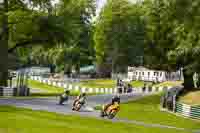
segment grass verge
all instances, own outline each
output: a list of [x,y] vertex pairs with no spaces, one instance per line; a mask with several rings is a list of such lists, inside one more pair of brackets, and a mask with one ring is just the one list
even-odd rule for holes
[[177,86],[182,84],[184,82],[182,81],[168,81],[160,83],[159,83],[153,86],[158,87],[163,86],[161,87],[166,86]]
[[123,104],[121,106],[121,110],[118,115],[119,118],[124,118],[136,120],[141,121],[148,123],[157,123],[165,125],[180,127],[189,128],[191,129],[200,128],[200,122],[195,121],[177,116],[173,114],[168,114],[170,113],[160,111],[159,105],[160,103],[160,95],[152,95],[141,99]]
[[[98,79],[96,80],[82,81],[79,83],[74,83],[74,85],[76,85],[89,88],[112,88],[116,87],[116,82],[115,80],[107,79]],[[144,83],[144,81],[133,81],[129,83],[134,87],[140,87],[144,86],[145,81]],[[151,82],[145,82],[148,84],[151,84]]]
[[[28,82],[30,88],[34,88],[34,89],[39,91],[37,92],[35,92],[31,93],[31,96],[37,96],[35,97],[39,96],[43,97],[44,96],[48,96],[46,97],[51,96],[57,96],[63,93],[64,92],[64,88],[51,86],[43,83],[37,82],[39,81],[29,80],[29,84]],[[70,92],[70,95],[74,96],[79,94],[79,92]]]
[[93,118],[89,118],[76,116],[67,115],[63,115],[52,113],[41,111],[33,111],[28,109],[18,108],[7,106],[0,106],[0,113],[1,117],[0,122],[0,132],[3,133],[56,133],[54,132],[63,133],[67,133],[65,132],[72,133],[103,133],[101,132],[108,133],[114,132],[119,133],[128,133],[132,132],[141,133],[188,133],[190,132],[179,131],[172,129],[163,129],[152,127],[145,127],[131,124],[119,123],[115,123],[103,120],[98,120]]
[[[112,88],[116,87],[116,81],[111,79],[99,79],[95,80],[92,80],[82,81],[78,83],[73,83],[74,86],[77,86],[89,88]],[[57,87],[55,87],[41,83],[37,81],[29,80],[29,86],[32,88],[39,88],[50,93],[61,92],[63,91],[63,88]],[[165,82],[153,85],[153,86],[157,87],[164,86],[176,86],[181,84],[183,82],[181,81],[169,81]],[[146,85],[152,85],[152,82],[136,81],[131,81],[130,84],[134,87],[143,87],[146,82]]]
[[[57,96],[63,93],[64,92],[64,88],[58,87],[53,86],[38,82],[39,81],[29,80],[29,87],[31,88],[35,88],[33,89],[39,90],[39,92],[35,92],[31,93],[31,96],[36,97],[44,97],[53,96]],[[76,91],[70,91],[70,95],[72,96],[76,96],[80,94],[80,92]],[[90,94],[86,94],[89,95],[95,95],[98,93],[88,93]],[[99,93],[97,94],[101,94],[103,93]]]
[[179,101],[186,104],[193,105],[200,105],[200,89],[195,89],[197,90],[192,90],[188,92],[182,96],[181,96]]
[[40,90],[41,92],[50,93],[62,93],[64,90],[64,88],[51,86],[43,83],[37,82],[39,81],[29,80],[28,83],[29,87],[32,88]]
[[131,83],[130,84],[134,87],[143,87],[146,82],[146,85],[151,85],[152,83],[153,82],[149,82],[139,81],[131,81]]
[[91,88],[112,88],[116,87],[116,81],[111,79],[98,79],[96,80],[92,80],[82,81],[78,83],[73,83],[73,85],[77,85],[82,87]]

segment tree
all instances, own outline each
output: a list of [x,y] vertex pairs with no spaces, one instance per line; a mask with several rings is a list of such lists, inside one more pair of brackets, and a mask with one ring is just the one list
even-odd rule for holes
[[[0,2],[0,21],[1,19],[0,24],[1,28],[0,29],[0,41],[1,45],[0,50],[1,48],[0,54],[1,52],[0,56],[1,60],[5,60],[7,61],[8,60],[8,56],[6,52],[7,51],[8,43],[9,32],[8,31],[8,17],[6,13],[8,12],[8,0],[4,0],[1,4]],[[7,68],[8,70],[7,66],[7,62],[3,62],[1,61],[0,66],[0,85],[7,85],[7,79],[8,75]]]
[[106,68],[103,70],[109,70],[113,72],[113,73],[118,72],[125,72],[127,69],[127,65],[141,65],[141,60],[139,58],[143,56],[143,48],[144,40],[143,42],[144,34],[144,22],[142,17],[142,13],[139,6],[130,2],[127,0],[109,0],[103,9],[98,18],[95,24],[95,30],[94,37],[97,63],[99,66],[103,66]]
[[[91,48],[91,20],[94,13],[95,6],[92,0],[80,0],[75,2],[73,1],[64,1],[59,3],[53,11],[60,19],[60,23],[63,23],[63,29],[67,28],[65,32],[67,36],[68,35],[64,42],[58,42],[55,46],[46,48],[41,47],[41,46],[37,48],[35,47],[34,46],[34,50],[29,50],[32,59],[35,64],[40,64],[44,65],[51,64],[56,64],[57,68],[59,72],[64,70],[66,66],[67,68],[71,66],[76,66],[77,70],[78,71],[80,64],[86,64],[92,62],[88,59],[91,54],[92,49]],[[28,55],[27,54],[26,60],[28,59]],[[70,65],[65,65],[68,63]]]
[[[24,36],[23,37],[18,34],[13,34],[18,26],[16,25],[20,24],[22,26],[20,23],[24,23],[23,27],[24,26],[25,26],[29,20],[29,22],[28,25],[30,23],[32,19],[30,18],[35,18],[35,20],[39,20],[39,19],[38,15],[34,15],[30,13],[32,12],[29,7],[28,9],[28,4],[25,3],[20,0],[4,0],[1,4],[1,10],[0,8],[1,16],[1,29],[0,35],[1,49],[4,54],[1,56],[2,60],[8,61],[8,53],[14,52],[13,51],[13,50],[20,46],[23,46],[27,44],[39,42],[40,41],[41,42],[45,41],[40,38],[40,39],[37,38],[37,39],[32,36],[27,34],[29,32],[24,32],[26,33],[22,35],[27,35],[26,36],[27,38]],[[8,68],[8,64],[5,63],[7,62],[4,62],[0,64],[1,68],[0,79],[0,85],[6,86],[7,84]],[[16,19],[11,19],[15,16],[17,16],[20,18]],[[21,19],[24,14],[25,19]],[[26,14],[30,14],[29,17],[29,18],[25,18],[29,15]],[[37,1],[30,1],[34,3]],[[12,20],[16,20],[17,21],[12,21]],[[39,24],[39,21],[38,22],[37,24]],[[23,33],[22,30],[21,33]],[[18,41],[21,40],[21,42]]]
[[[2,6],[3,4],[2,11],[1,9],[2,14],[0,18],[2,21],[1,25],[2,27],[0,31],[0,41],[6,49],[2,51],[9,51],[4,54],[8,56],[8,53],[13,53],[16,49],[30,46],[41,45],[45,47],[53,47],[58,44],[73,44],[73,45],[77,44],[79,36],[82,32],[82,19],[86,23],[90,19],[91,15],[90,13],[95,9],[92,5],[94,2],[91,0],[79,0],[75,2],[72,0],[61,0],[58,8],[60,8],[59,12],[57,12],[57,8],[53,7],[50,0],[30,0],[26,1],[18,0],[9,0],[11,1],[4,0]],[[7,81],[6,77],[7,69],[5,63],[0,65],[5,68],[3,69],[6,71],[0,74],[0,81],[4,81],[0,85],[6,85],[6,81]]]
[[146,55],[145,60],[147,66],[152,68],[159,69],[164,69],[170,71],[178,70],[183,67],[184,81],[184,87],[189,89],[194,87],[193,79],[193,75],[195,72],[199,72],[199,62],[200,52],[199,48],[200,44],[199,33],[200,29],[199,20],[198,16],[200,15],[200,11],[198,7],[199,7],[200,3],[198,0],[191,1],[185,0],[171,0],[167,1],[163,0],[156,1],[157,0],[145,1],[146,15],[146,24],[147,36]]

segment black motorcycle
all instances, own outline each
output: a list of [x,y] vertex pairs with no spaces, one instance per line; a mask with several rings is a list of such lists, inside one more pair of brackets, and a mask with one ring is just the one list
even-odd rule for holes
[[68,101],[69,98],[68,95],[60,95],[59,98],[59,105],[63,105],[64,102]]

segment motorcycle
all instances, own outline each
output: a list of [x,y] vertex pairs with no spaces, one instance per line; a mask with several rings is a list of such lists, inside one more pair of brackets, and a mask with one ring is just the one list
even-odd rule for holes
[[64,95],[66,94],[62,95],[64,94],[60,95],[59,98],[59,105],[64,105],[62,104],[66,101],[68,101],[68,97],[69,99],[68,95]]
[[82,98],[76,102],[74,108],[73,106],[72,110],[79,111],[85,103],[85,100]]
[[107,116],[109,120],[110,119],[113,119],[119,111],[120,110],[120,106],[119,106],[118,102],[115,102],[114,104],[110,106],[105,110],[105,106],[102,107],[102,110],[100,116],[103,117]]

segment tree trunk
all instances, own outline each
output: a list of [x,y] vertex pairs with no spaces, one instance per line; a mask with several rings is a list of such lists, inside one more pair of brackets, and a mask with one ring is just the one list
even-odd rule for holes
[[197,76],[197,83],[196,83],[198,88],[200,88],[200,73],[198,73]]
[[187,70],[183,70],[184,81],[183,86],[184,84],[184,89],[188,90],[189,89],[193,89],[194,87],[193,75],[194,73],[187,72]]
[[98,76],[100,76],[102,78],[110,78],[111,76],[112,68],[110,67],[113,67],[109,64],[104,63],[100,64],[97,64],[97,72]]
[[80,72],[80,63],[77,63],[75,66],[76,76],[79,76]]
[[3,2],[3,6],[4,10],[2,11],[4,11],[2,15],[3,19],[2,24],[2,28],[3,32],[0,42],[0,56],[1,60],[0,67],[0,86],[7,86],[8,72],[8,44],[9,35],[8,22],[8,0],[4,0]]
[[7,86],[8,73],[6,72],[0,72],[0,86]]

